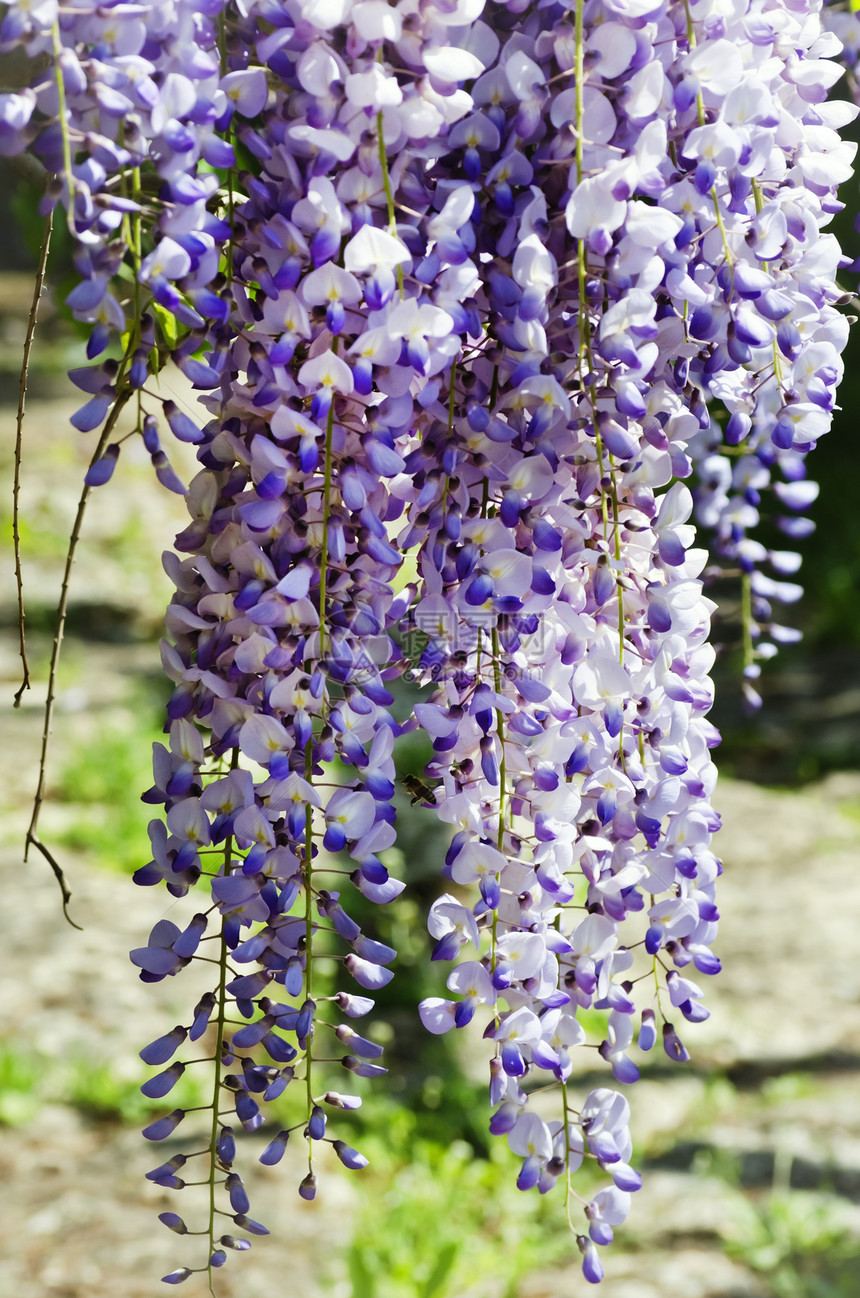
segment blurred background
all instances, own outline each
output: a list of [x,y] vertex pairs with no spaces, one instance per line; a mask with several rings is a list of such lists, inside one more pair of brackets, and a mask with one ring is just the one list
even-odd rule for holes
[[[21,863],[36,778],[46,680],[62,564],[92,441],[66,422],[77,404],[64,372],[84,360],[83,343],[62,302],[72,282],[70,249],[61,229],[55,240],[31,368],[21,493],[26,622],[33,688],[11,709],[20,678],[11,541],[11,485],[1,501],[4,580],[0,597],[0,682],[4,712],[0,791],[0,882],[7,919],[0,955],[0,1179],[8,1194],[0,1225],[0,1291],[23,1298],[141,1298],[161,1291],[158,1277],[190,1256],[184,1242],[157,1225],[157,1212],[188,1208],[141,1177],[181,1144],[146,1147],[138,1130],[156,1104],[141,1097],[139,1048],[188,1015],[193,973],[146,988],[126,956],[160,917],[185,912],[160,890],[135,889],[129,875],[147,860],[149,810],[138,799],[151,782],[151,743],[160,736],[166,690],[156,649],[169,587],[159,556],[185,522],[184,504],[156,485],[147,456],[128,443],[114,478],[91,502],[74,574],[40,834],[63,865],[80,934],[64,922],[56,883],[39,855]],[[712,1019],[687,1033],[691,1064],[640,1055],[642,1080],[631,1092],[636,1165],[646,1176],[628,1222],[605,1255],[604,1298],[855,1298],[860,1292],[860,874],[860,532],[858,504],[844,494],[860,477],[856,406],[860,398],[860,333],[854,332],[835,426],[813,455],[809,472],[821,482],[816,534],[802,544],[804,600],[785,617],[805,634],[763,671],[763,710],[751,719],[742,710],[731,589],[721,613],[715,721],[723,733],[717,806],[723,816],[720,954],[725,972],[708,988]],[[390,1077],[370,1088],[346,1138],[372,1159],[362,1174],[327,1166],[315,1205],[298,1199],[299,1154],[250,1181],[252,1212],[274,1232],[225,1268],[218,1293],[258,1298],[287,1282],[305,1298],[564,1298],[586,1291],[560,1196],[516,1191],[517,1159],[487,1133],[486,1054],[480,1041],[428,1036],[417,1021],[417,1001],[442,991],[444,972],[429,964],[420,915],[438,892],[446,837],[431,815],[406,799],[399,808],[400,841],[390,864],[410,885],[399,901],[372,916],[377,935],[402,951],[401,974],[380,997],[372,1031],[385,1044]],[[11,484],[18,373],[41,229],[28,177],[0,159],[0,410],[4,481]],[[854,181],[835,227],[849,256],[860,254],[853,216],[860,206]],[[399,749],[399,774],[420,774],[428,754],[412,739]],[[179,375],[164,380],[166,393],[189,406],[194,398]],[[181,477],[194,474],[194,457],[183,446],[170,453]],[[582,1064],[582,1093],[607,1079]],[[176,1100],[198,1103],[193,1076]],[[182,1292],[198,1298],[203,1284],[193,1277]]]

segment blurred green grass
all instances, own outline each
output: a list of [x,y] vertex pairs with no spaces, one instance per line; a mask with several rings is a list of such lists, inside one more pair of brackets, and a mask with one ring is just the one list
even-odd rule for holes
[[108,721],[92,735],[66,737],[66,755],[52,790],[53,801],[67,813],[53,835],[57,845],[85,853],[88,860],[97,866],[129,874],[144,865],[149,858],[147,826],[159,809],[140,802],[140,794],[152,784],[152,744],[163,740],[161,710],[151,692],[139,689],[119,711],[113,710]]
[[390,1107],[384,1123],[364,1139],[363,1150],[372,1158],[363,1184],[367,1189],[346,1255],[353,1298],[479,1298],[515,1298],[524,1276],[537,1269],[573,1260],[579,1254],[565,1224],[563,1196],[522,1195],[515,1187],[510,1158],[496,1141],[489,1158],[477,1158],[471,1145],[459,1139],[446,1144],[421,1133],[421,1125],[407,1109]]
[[[24,1040],[8,1039],[0,1044],[0,1125],[22,1127],[38,1123],[39,1113],[46,1103],[61,1104],[92,1121],[118,1123],[132,1127],[140,1126],[165,1108],[165,1101],[147,1099],[140,1092],[140,1084],[150,1071],[141,1064],[121,1072],[106,1059],[94,1059],[87,1056],[51,1056],[33,1049]],[[207,1103],[211,1097],[211,1086],[204,1088],[202,1075],[188,1072],[182,1077],[170,1095],[172,1107],[190,1107]]]
[[856,1298],[860,1288],[860,1248],[856,1215],[844,1197],[823,1190],[814,1192],[791,1187],[793,1158],[779,1150],[774,1160],[772,1184],[766,1189],[756,1191],[742,1188],[741,1160],[727,1151],[712,1150],[697,1157],[698,1174],[716,1176],[734,1190],[722,1235],[722,1243],[728,1256],[744,1265],[753,1276],[764,1282],[772,1298]]

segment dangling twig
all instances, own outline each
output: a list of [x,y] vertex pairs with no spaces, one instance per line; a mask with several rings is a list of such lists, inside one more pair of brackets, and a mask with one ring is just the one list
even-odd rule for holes
[[39,851],[49,864],[56,878],[61,891],[64,917],[70,925],[79,931],[83,931],[82,926],[75,923],[68,911],[68,906],[72,895],[65,880],[61,867],[49,850],[34,833],[28,831],[27,840],[27,849],[31,844]]
[[53,223],[53,210],[46,219],[24,345],[19,381],[13,487],[13,517],[12,526],[18,610],[19,648],[22,665],[22,682],[15,695],[13,706],[19,708],[23,692],[30,687],[30,676],[25,643],[25,617],[23,595],[19,522],[19,500],[22,454],[22,438],[30,355],[35,332],[39,305],[43,291]]
[[[71,896],[58,863],[38,837],[37,827],[45,790],[47,754],[55,699],[59,659],[67,613],[70,578],[91,487],[84,483],[69,541],[57,611],[55,631],[48,677],[38,779],[30,824],[26,834],[24,861],[28,861],[30,845],[36,847],[49,863],[61,889],[64,913],[68,921],[78,928],[69,917],[67,907]],[[117,397],[90,462],[91,466],[102,456],[121,412],[131,395],[131,389],[127,386]]]

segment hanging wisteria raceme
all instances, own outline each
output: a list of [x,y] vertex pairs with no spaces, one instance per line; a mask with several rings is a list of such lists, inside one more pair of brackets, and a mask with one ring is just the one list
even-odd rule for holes
[[[855,118],[858,108],[844,101],[823,102],[844,68],[832,58],[840,53],[837,16],[824,11],[826,30],[804,13],[765,8],[752,16],[742,13],[715,32],[718,42],[696,48],[700,87],[696,108],[700,128],[694,132],[686,155],[698,159],[692,187],[701,193],[700,170],[717,168],[727,195],[721,211],[721,239],[702,249],[718,280],[716,297],[692,299],[691,333],[708,344],[708,356],[691,364],[690,379],[712,405],[711,419],[689,448],[697,470],[697,519],[713,536],[716,572],[728,570],[740,581],[745,698],[753,709],[762,704],[754,683],[780,643],[796,641],[800,633],[782,624],[772,604],[792,604],[802,595],[802,586],[782,579],[798,572],[802,557],[792,549],[768,548],[755,536],[761,517],[773,519],[790,544],[809,535],[815,524],[803,513],[817,496],[818,486],[807,478],[805,455],[829,429],[843,367],[840,355],[847,341],[848,321],[835,307],[849,299],[833,282],[838,268],[851,264],[824,228],[843,206],[835,191],[851,174],[856,145],[840,139],[837,131]],[[747,39],[741,81],[735,74]],[[719,114],[714,122],[705,120],[719,104]]]
[[[447,989],[419,1007],[431,1033],[477,1024],[489,1041],[491,1126],[520,1158],[517,1186],[546,1193],[560,1182],[588,1281],[602,1278],[600,1255],[638,1190],[624,1093],[604,1085],[582,1095],[575,1060],[599,1055],[622,1087],[638,1079],[633,1046],[687,1060],[677,1024],[707,1018],[699,976],[717,973],[714,831],[709,616],[692,510],[716,534],[717,554],[743,572],[747,677],[782,637],[768,606],[796,589],[759,571],[791,572],[796,556],[764,549],[751,534],[765,493],[798,512],[813,498],[802,458],[829,426],[845,336],[834,279],[840,252],[826,226],[851,157],[836,133],[852,111],[823,101],[839,70],[817,6],[592,0],[562,5],[303,0],[233,4],[169,2],[144,7],[9,5],[0,40],[29,47],[34,89],[0,97],[0,148],[8,154],[32,145],[55,175],[48,199],[64,202],[80,249],[72,309],[91,324],[90,360],[119,332],[123,355],[72,376],[92,398],[74,423],[95,430],[137,392],[140,428],[164,484],[181,490],[161,450],[150,378],[171,355],[201,392],[207,418],[161,403],[173,435],[197,444],[201,470],[186,493],[191,520],[165,563],[175,586],[162,662],[175,687],[147,801],[166,809],[151,825],[153,859],[135,878],[201,901],[184,930],[164,919],[132,957],[145,981],[158,981],[205,957],[214,965],[212,986],[182,1024],[141,1051],[159,1071],[143,1091],[163,1099],[191,1065],[212,1069],[212,1097],[186,1147],[148,1174],[161,1187],[179,1189],[191,1158],[208,1199],[204,1222],[161,1214],[169,1229],[204,1235],[209,1253],[164,1277],[171,1284],[219,1266],[258,1233],[242,1178],[241,1132],[259,1129],[272,1101],[295,1095],[295,1121],[272,1137],[260,1161],[278,1163],[294,1130],[307,1142],[303,1198],[316,1195],[315,1146],[326,1140],[349,1169],[367,1161],[329,1129],[328,1115],[361,1102],[333,1081],[333,1068],[367,1078],[383,1073],[380,1046],[345,1022],[368,1013],[396,955],[350,917],[352,889],[383,905],[402,891],[381,857],[395,842],[393,742],[403,729],[422,729],[433,744],[427,805],[453,832],[429,923],[436,960],[456,961]],[[402,674],[428,688],[404,726],[394,719],[391,683]],[[609,1178],[590,1198],[578,1195],[574,1173],[588,1159]],[[146,1128],[151,1141],[169,1138],[188,1115],[180,1106]],[[334,959],[349,978],[330,988],[314,970],[317,958]],[[579,1010],[604,1012],[606,1031],[589,1037]],[[118,453],[110,446],[91,474],[104,482]],[[199,1040],[206,1060],[177,1058]],[[221,1234],[222,1215],[245,1235]]]
[[121,411],[133,397],[137,408],[135,432],[142,435],[160,481],[171,490],[183,491],[162,448],[152,407],[156,402],[173,434],[183,441],[198,441],[201,432],[173,400],[143,397],[145,381],[172,357],[196,388],[206,389],[218,381],[219,356],[199,354],[199,339],[186,336],[212,318],[223,319],[225,307],[218,294],[220,250],[230,236],[230,225],[209,209],[220,185],[214,168],[229,169],[235,164],[233,114],[255,116],[267,101],[264,71],[223,73],[218,40],[224,0],[172,0],[152,5],[60,6],[50,1],[36,5],[10,4],[0,27],[0,51],[22,46],[30,59],[32,85],[1,97],[0,150],[6,156],[31,148],[51,177],[41,206],[44,213],[61,203],[76,245],[75,266],[81,280],[66,299],[75,318],[91,326],[86,355],[90,361],[104,354],[111,341],[121,340],[121,357],[71,371],[72,381],[90,397],[71,419],[80,432],[104,430],[88,481],[101,486],[112,474],[124,439],[108,442]]
[[[474,916],[452,895],[441,899],[430,919],[439,957],[454,957],[464,943],[489,936],[489,955],[457,966],[448,983],[462,1000],[431,999],[421,1007],[425,1023],[433,1032],[468,1023],[480,1001],[494,1006],[493,1128],[524,1158],[517,1184],[546,1191],[578,1166],[585,1152],[609,1172],[613,1182],[584,1205],[583,1268],[591,1281],[603,1274],[595,1246],[609,1242],[641,1180],[631,1166],[627,1100],[603,1087],[577,1108],[568,1095],[572,1047],[587,1041],[576,1011],[592,1007],[610,1012],[607,1037],[597,1044],[619,1082],[634,1081],[639,1071],[627,1055],[637,1014],[640,1045],[650,1048],[659,1014],[665,1050],[674,1060],[688,1057],[674,1029],[672,1007],[692,1021],[705,1017],[699,987],[677,971],[694,960],[701,973],[715,973],[713,883],[720,869],[708,846],[717,820],[707,800],[715,779],[707,748],[716,738],[703,716],[710,704],[707,602],[697,580],[705,555],[690,551],[690,495],[680,484],[658,502],[653,491],[687,470],[683,439],[699,423],[686,412],[673,375],[674,346],[659,353],[652,292],[638,292],[638,279],[681,226],[679,219],[630,203],[629,227],[614,239],[578,226],[612,213],[612,194],[590,193],[587,182],[614,162],[601,148],[585,149],[589,131],[583,71],[587,36],[583,12],[570,32],[526,19],[534,61],[523,69],[520,42],[502,66],[511,158],[534,139],[533,168],[519,176],[528,202],[487,205],[483,251],[495,250],[493,274],[484,293],[490,347],[470,368],[458,414],[456,373],[448,427],[421,448],[446,464],[442,515],[422,559],[428,594],[415,610],[416,627],[433,632],[421,663],[432,676],[442,660],[445,688],[416,714],[436,740],[435,773],[446,774],[437,809],[457,829],[448,858],[450,877],[459,885],[480,884]],[[535,87],[579,71],[581,92],[545,109],[564,131],[549,148],[541,107],[525,113]],[[543,1069],[560,1092],[557,1118],[526,1112],[521,1079]],[[623,178],[631,191],[646,179],[650,197],[666,185],[646,153],[644,167],[635,155]],[[644,375],[669,371],[646,412]],[[543,195],[570,195],[554,223]],[[453,542],[447,518],[467,519]],[[633,985],[645,981],[647,994],[637,1009]],[[667,152],[665,127],[655,153],[660,163]],[[617,71],[627,71],[635,41]],[[633,971],[635,949],[645,957]]]
[[[530,13],[472,92],[496,108],[463,127],[467,149],[453,162],[469,175],[469,149],[487,148],[486,167],[519,179],[525,203],[483,195],[478,253],[492,254],[484,359],[473,361],[461,390],[452,370],[449,418],[422,447],[443,481],[436,527],[421,555],[427,595],[415,610],[416,626],[432,633],[421,664],[431,677],[443,663],[444,688],[416,713],[435,738],[438,812],[458,830],[447,859],[451,879],[481,889],[473,918],[453,895],[438,903],[430,924],[442,958],[489,934],[490,955],[458,966],[448,984],[462,999],[425,1001],[423,1019],[433,1032],[464,1025],[481,1001],[496,1008],[488,1033],[497,1043],[494,1126],[524,1158],[519,1185],[546,1188],[588,1147],[589,1118],[571,1122],[569,1047],[585,1040],[575,1012],[580,1005],[609,1011],[608,1034],[598,1047],[619,1081],[634,1081],[639,1071],[626,1054],[644,990],[640,1044],[651,1045],[656,1012],[670,1058],[685,1059],[670,1006],[694,1023],[708,1015],[684,966],[712,975],[717,863],[710,849],[714,773],[707,751],[717,737],[702,715],[709,707],[708,601],[700,594],[704,552],[691,550],[691,494],[679,483],[655,501],[654,490],[691,471],[688,457],[711,420],[703,398],[721,399],[734,425],[755,426],[756,465],[779,463],[790,482],[775,491],[790,506],[808,492],[799,456],[828,428],[847,325],[833,309],[839,249],[819,228],[838,207],[831,192],[845,153],[820,103],[839,70],[813,56],[834,51],[813,22],[749,13],[696,28],[696,9],[644,6],[629,27],[630,6],[612,5],[615,21],[588,4],[565,31],[551,11]],[[607,1243],[638,1185],[623,1133],[604,1162],[616,1184],[585,1208],[592,1243]],[[542,1067],[561,1083],[561,1113],[553,1124],[520,1110],[528,1098],[518,1079]],[[765,597],[790,598],[794,588],[753,573],[754,616],[769,615]],[[770,554],[736,533],[729,538],[747,570],[766,556],[785,571],[795,557]],[[538,624],[536,661],[519,652],[521,635]],[[601,1266],[583,1239],[585,1273],[598,1280]],[[553,97],[542,91],[572,73],[574,86]],[[790,42],[796,61],[772,58]],[[555,224],[543,196],[558,195]],[[829,120],[852,116],[836,104]],[[755,77],[764,66],[776,86]]]
[[[153,821],[154,860],[136,878],[182,894],[204,877],[220,917],[220,979],[192,1024],[144,1051],[145,1060],[162,1063],[216,1018],[215,1079],[211,1110],[209,1267],[222,1265],[228,1243],[215,1232],[216,1189],[225,1191],[236,1223],[250,1231],[247,1195],[234,1169],[235,1141],[222,1107],[225,1089],[235,1092],[235,1121],[249,1131],[261,1125],[264,1107],[298,1077],[309,1168],[299,1193],[316,1195],[313,1143],[329,1139],[346,1167],[363,1167],[365,1158],[326,1133],[326,1107],[356,1107],[359,1098],[328,1090],[314,1061],[340,1049],[342,1068],[364,1078],[382,1073],[379,1047],[346,1024],[318,1014],[313,960],[337,935],[347,950],[342,966],[362,992],[385,985],[395,951],[361,932],[328,876],[348,873],[317,856],[344,850],[353,858],[352,882],[372,902],[390,901],[404,886],[390,879],[378,854],[394,842],[392,749],[396,728],[383,678],[398,674],[400,652],[386,633],[401,623],[415,589],[391,590],[403,554],[390,544],[388,528],[403,512],[414,488],[400,450],[414,447],[422,404],[437,397],[436,375],[462,347],[452,317],[404,273],[413,267],[413,248],[455,243],[470,212],[429,214],[408,232],[395,232],[395,196],[408,187],[407,168],[444,152],[444,118],[425,72],[437,46],[459,60],[458,81],[481,70],[477,58],[440,46],[450,15],[427,12],[425,34],[414,21],[404,59],[416,69],[412,80],[391,78],[376,53],[401,32],[378,6],[358,5],[350,32],[353,60],[334,52],[308,10],[303,26],[257,39],[256,54],[268,61],[273,95],[258,131],[259,175],[242,177],[249,198],[234,206],[227,290],[234,311],[208,331],[207,343],[224,355],[221,390],[207,401],[214,415],[198,455],[204,467],[188,493],[193,522],[176,542],[191,557],[168,565],[178,590],[169,612],[165,667],[176,682],[169,747],[156,750],[156,785],[147,798],[167,803],[167,825]],[[175,973],[204,937],[208,916],[201,912],[184,932],[161,922],[133,958],[148,979]],[[349,1018],[368,1012],[373,1001],[341,989],[324,999]],[[165,1095],[184,1069],[175,1063],[152,1081],[150,1094]],[[146,1130],[152,1140],[171,1134],[184,1113],[178,1109]],[[283,1154],[290,1127],[272,1140],[261,1160],[274,1164]],[[161,1186],[178,1186],[172,1160],[150,1174]],[[333,785],[326,765],[337,759],[356,775]],[[248,38],[248,22],[228,34],[227,55]],[[464,114],[471,101],[464,93],[446,108],[451,121]],[[199,1268],[183,1267],[166,1278],[176,1284]],[[201,778],[203,760],[215,760],[214,778]],[[185,1221],[167,1213],[166,1225],[185,1232]],[[257,779],[239,760],[265,768]],[[253,1061],[256,1046],[269,1056],[265,1065]],[[195,721],[211,733],[207,748]]]

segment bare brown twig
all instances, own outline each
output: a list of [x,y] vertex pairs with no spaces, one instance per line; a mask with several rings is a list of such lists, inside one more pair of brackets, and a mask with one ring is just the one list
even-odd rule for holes
[[39,305],[43,290],[52,230],[53,216],[51,211],[46,219],[26,333],[19,380],[13,486],[13,515],[12,528],[18,608],[19,649],[22,664],[22,682],[15,695],[13,706],[19,708],[23,692],[30,687],[30,676],[26,651],[19,523],[19,497],[22,459],[22,439],[30,355],[35,332]]
[[[66,909],[71,896],[58,863],[38,837],[37,826],[45,791],[47,756],[56,692],[58,666],[68,607],[68,599],[71,573],[80,536],[88,498],[92,489],[85,483],[82,489],[75,518],[70,536],[57,611],[45,706],[38,781],[30,824],[26,834],[24,861],[28,860],[30,846],[35,846],[50,864],[61,890],[65,917],[73,924]],[[126,386],[118,395],[90,461],[91,465],[102,456],[121,412],[133,392]]]

